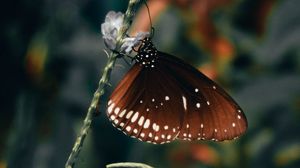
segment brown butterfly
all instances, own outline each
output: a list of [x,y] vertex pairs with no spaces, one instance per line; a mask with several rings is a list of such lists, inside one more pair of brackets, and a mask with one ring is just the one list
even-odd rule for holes
[[138,54],[134,57],[135,63],[113,92],[108,103],[107,115],[115,127],[122,131],[127,135],[134,137],[142,141],[157,144],[161,144],[170,142],[176,139],[189,140],[209,140],[220,141],[233,139],[238,137],[246,131],[247,127],[247,119],[239,106],[224,90],[211,80],[192,66],[173,56],[159,51],[155,48],[150,38],[146,37],[143,41],[137,52]]

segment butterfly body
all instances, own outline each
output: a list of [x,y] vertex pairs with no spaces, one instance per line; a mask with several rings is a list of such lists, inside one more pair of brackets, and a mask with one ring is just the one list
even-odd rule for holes
[[175,139],[190,140],[209,140],[220,141],[233,139],[241,135],[247,129],[247,120],[241,109],[233,99],[220,87],[214,82],[196,69],[179,59],[171,55],[158,51],[154,46],[149,38],[145,38],[142,43],[135,58],[136,62],[118,85],[112,94],[108,103],[108,109],[107,114],[113,125],[122,131],[127,135],[137,138],[142,141],[158,144],[168,143]]
[[154,68],[157,63],[158,55],[158,51],[154,46],[150,40],[149,38],[146,38],[139,48],[138,53],[135,58],[135,61],[141,66],[143,66],[143,68]]

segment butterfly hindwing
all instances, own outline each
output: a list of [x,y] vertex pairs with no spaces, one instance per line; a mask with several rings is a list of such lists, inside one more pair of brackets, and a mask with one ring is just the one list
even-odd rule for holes
[[185,100],[183,104],[185,112],[184,122],[182,123],[182,127],[178,136],[179,139],[190,140],[203,139],[219,141],[232,139],[241,135],[247,129],[247,120],[241,109],[229,95],[220,87],[214,82],[194,68],[175,57],[164,53],[160,53],[161,57],[160,63],[164,65],[165,69],[169,74],[174,76],[178,85],[181,89],[181,93]]

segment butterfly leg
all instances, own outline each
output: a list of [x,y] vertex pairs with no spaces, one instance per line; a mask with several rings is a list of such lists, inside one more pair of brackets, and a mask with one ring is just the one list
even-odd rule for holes
[[126,63],[126,64],[130,66],[131,64],[132,66],[133,58],[129,56],[127,57],[131,58],[131,62],[130,63],[124,58],[126,57],[122,57],[122,58]]

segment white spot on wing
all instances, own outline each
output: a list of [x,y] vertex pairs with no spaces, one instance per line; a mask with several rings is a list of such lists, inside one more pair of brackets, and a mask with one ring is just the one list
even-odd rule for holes
[[135,122],[137,120],[139,113],[140,112],[136,112],[131,119],[131,122]]
[[207,105],[210,105],[210,103],[211,102],[207,101]]
[[165,100],[167,101],[170,100],[169,96],[165,96]]
[[114,112],[117,116],[120,110],[120,108],[118,106],[114,111]]
[[195,88],[195,91],[196,93],[200,91],[199,90],[198,88]]
[[130,125],[129,127],[128,125],[126,128],[126,131],[128,131],[128,133],[131,129]]
[[149,128],[150,124],[150,120],[148,118],[145,122],[143,127],[145,128]]
[[138,122],[138,125],[141,126],[142,126],[144,119],[144,118],[145,117],[141,116]]
[[120,116],[122,118],[126,112],[126,110],[124,110],[119,114],[119,118]]
[[160,125],[156,125],[156,130],[154,131],[158,132],[160,127],[158,126]]
[[201,125],[201,129],[202,128],[205,126],[201,123],[200,127]]
[[153,130],[156,130],[156,123],[153,123],[152,126]]
[[113,102],[108,108],[108,113],[110,114],[112,111],[115,105]]
[[233,127],[237,126],[236,125],[233,121],[232,126]]
[[168,129],[168,125],[165,125],[164,128],[166,131]]
[[184,96],[182,96],[183,104],[185,110],[187,110],[187,106],[186,97]]
[[112,120],[114,120],[116,118],[115,115],[111,115],[110,118]]
[[119,120],[117,119],[115,119],[114,122],[116,124],[118,124]]
[[127,119],[129,119],[133,113],[133,111],[129,111],[126,116]]
[[197,103],[196,106],[198,108],[202,107],[201,106],[200,103]]

